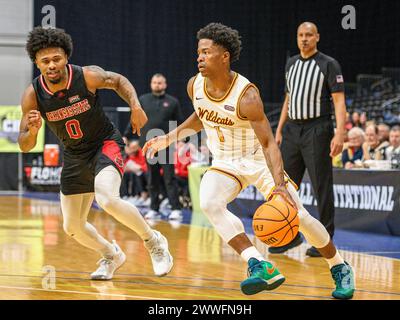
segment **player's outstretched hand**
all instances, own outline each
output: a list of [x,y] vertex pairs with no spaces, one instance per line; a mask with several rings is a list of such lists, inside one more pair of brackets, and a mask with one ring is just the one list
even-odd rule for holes
[[36,135],[41,127],[42,125],[42,121],[40,113],[38,110],[30,110],[27,116],[28,122],[27,120],[27,125],[28,129],[31,134]]
[[295,202],[286,187],[287,186],[276,186],[271,195],[270,199],[267,199],[267,201],[271,199],[272,196],[278,195],[280,196],[295,209],[298,210],[297,206]]
[[140,129],[147,123],[148,119],[146,114],[143,109],[139,107],[140,108],[133,108],[131,111],[131,115],[130,120],[132,128],[132,132],[135,134],[136,132],[140,137]]
[[166,148],[170,145],[169,139],[167,135],[162,135],[164,136],[160,136],[153,138],[146,142],[143,148],[143,153],[148,159],[152,159],[157,152]]

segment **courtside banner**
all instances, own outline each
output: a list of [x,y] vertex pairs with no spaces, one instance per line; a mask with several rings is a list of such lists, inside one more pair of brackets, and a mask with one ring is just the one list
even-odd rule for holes
[[[386,234],[400,236],[400,170],[351,170],[335,169],[333,173],[334,186],[335,224],[337,228]],[[265,201],[262,196],[254,186],[250,186],[242,191],[236,199],[228,205],[228,209],[239,216],[246,216],[251,218],[258,207]],[[299,194],[303,204],[308,211],[315,217],[319,217],[316,200],[309,176],[307,171],[300,186]]]
[[[0,153],[4,153],[6,152],[10,153],[21,152],[18,143],[18,136],[19,132],[20,120],[22,115],[21,106],[0,106]],[[29,152],[43,152],[44,146],[44,120],[43,124],[39,132],[37,139],[37,143],[35,147]]]

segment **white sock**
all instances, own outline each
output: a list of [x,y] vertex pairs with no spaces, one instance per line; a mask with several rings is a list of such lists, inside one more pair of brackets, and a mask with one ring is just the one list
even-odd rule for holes
[[344,264],[344,261],[340,254],[338,250],[336,250],[336,252],[335,256],[329,259],[326,259],[326,260],[328,264],[330,269],[334,266],[341,264]]
[[240,255],[247,263],[250,259],[251,258],[255,258],[260,261],[266,261],[262,254],[253,246],[251,246],[242,251]]
[[151,229],[151,233],[150,237],[147,237],[143,239],[145,242],[148,242],[156,239],[157,238],[157,234],[154,232],[155,231]]
[[112,252],[108,252],[104,254],[103,253],[103,257],[107,259],[113,259],[113,258],[116,254],[117,252],[115,248],[114,247],[114,251],[111,253]]

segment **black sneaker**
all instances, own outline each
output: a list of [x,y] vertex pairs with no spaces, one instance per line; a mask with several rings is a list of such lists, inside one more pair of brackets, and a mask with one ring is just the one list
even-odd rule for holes
[[294,239],[289,243],[286,245],[279,247],[269,247],[268,249],[269,253],[274,254],[278,254],[283,253],[288,250],[298,246],[303,243],[303,241],[301,236],[299,232]]
[[321,253],[314,247],[313,246],[308,249],[307,248],[306,254],[307,256],[314,257],[322,257]]

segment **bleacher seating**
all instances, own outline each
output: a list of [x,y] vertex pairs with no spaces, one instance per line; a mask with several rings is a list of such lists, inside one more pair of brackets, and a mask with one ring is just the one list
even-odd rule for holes
[[[356,79],[355,83],[345,82],[346,102],[347,109],[350,113],[354,111],[366,112],[368,120],[374,120],[378,123],[384,122],[392,126],[400,123],[400,68],[393,68],[383,67],[380,74],[359,74]],[[267,103],[265,105],[265,111],[270,122],[272,128],[275,132],[279,120],[282,103]]]
[[346,83],[346,103],[348,111],[352,112],[356,110],[366,112],[368,120],[374,120],[379,123],[381,122],[385,122],[391,125],[398,124],[400,123],[400,68],[389,68],[385,67],[381,69],[382,74],[361,74],[357,76],[357,83]]

